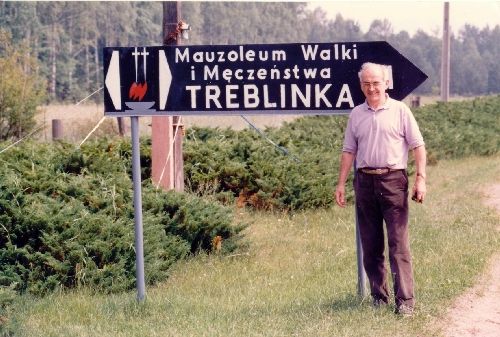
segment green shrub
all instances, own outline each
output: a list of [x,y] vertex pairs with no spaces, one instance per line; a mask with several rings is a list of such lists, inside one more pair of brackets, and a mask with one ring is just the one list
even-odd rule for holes
[[235,131],[231,130],[194,128],[189,131],[184,147],[185,175],[186,185],[195,193],[203,194],[207,186],[211,186],[211,190],[217,194],[230,192],[240,205],[247,205],[260,209],[289,210],[322,207],[331,204],[333,190],[336,183],[339,160],[346,120],[346,117],[336,117],[316,116],[318,117],[301,118],[278,129],[268,129],[264,132],[279,146],[287,150],[287,155],[251,130]]
[[[129,174],[129,147],[124,140],[90,143],[79,150],[68,144],[51,145],[28,143],[9,150],[1,155],[0,182],[0,286],[9,286],[21,292],[26,291],[37,294],[43,294],[58,288],[69,288],[77,286],[87,286],[99,291],[114,292],[133,288],[135,284],[134,219],[132,203],[132,185]],[[151,284],[167,277],[169,269],[174,262],[200,250],[211,251],[213,238],[219,236],[224,240],[223,249],[229,251],[235,250],[243,225],[233,226],[233,216],[230,208],[206,202],[194,196],[172,192],[157,191],[149,182],[143,182],[143,211],[145,262],[147,282]]]
[[[216,194],[229,193],[238,200],[238,205],[247,205],[261,209],[295,210],[328,206],[334,202],[332,196],[338,177],[339,161],[347,118],[339,116],[316,116],[300,118],[277,129],[268,129],[264,132],[279,146],[286,149],[290,153],[286,155],[255,132],[250,130],[236,131],[230,130],[198,128],[190,129],[184,145],[185,173],[186,184],[193,192],[203,194],[207,188]],[[425,139],[429,162],[431,164],[442,158],[457,158],[473,155],[489,155],[497,153],[500,149],[500,96],[450,103],[439,103],[415,109],[414,113]],[[352,200],[352,189],[348,189],[348,200]],[[414,169],[410,160],[409,172]]]
[[498,153],[500,149],[500,96],[477,98],[468,101],[432,104],[415,110],[415,116],[419,123],[432,159],[449,159],[465,157],[473,155],[490,155]]

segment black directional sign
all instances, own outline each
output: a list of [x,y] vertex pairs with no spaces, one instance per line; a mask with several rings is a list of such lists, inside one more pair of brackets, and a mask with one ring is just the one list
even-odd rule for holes
[[180,115],[279,114],[295,113],[300,114],[344,113],[365,100],[359,84],[358,72],[363,62],[373,62],[387,65],[390,82],[389,96],[401,100],[427,79],[426,75],[385,41],[375,42],[312,43],[241,45],[218,45],[104,48],[105,114],[109,116]]

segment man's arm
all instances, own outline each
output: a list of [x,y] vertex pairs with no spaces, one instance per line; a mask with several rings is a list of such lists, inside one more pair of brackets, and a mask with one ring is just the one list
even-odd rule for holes
[[414,149],[413,151],[416,167],[416,173],[415,182],[412,191],[412,198],[413,196],[417,199],[415,201],[422,203],[424,200],[426,193],[426,153],[425,146],[423,145]]
[[353,163],[355,156],[353,153],[347,152],[342,152],[339,172],[339,176],[336,190],[335,195],[336,203],[341,207],[345,207],[346,203],[345,202],[345,185],[348,175]]

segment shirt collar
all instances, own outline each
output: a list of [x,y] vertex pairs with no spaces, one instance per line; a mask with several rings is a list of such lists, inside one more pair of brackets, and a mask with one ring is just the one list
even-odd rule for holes
[[389,109],[390,105],[390,101],[392,100],[389,96],[387,92],[386,94],[386,98],[385,102],[381,107],[376,110],[372,109],[368,104],[366,100],[366,98],[364,103],[365,110],[375,112],[382,110],[386,110]]

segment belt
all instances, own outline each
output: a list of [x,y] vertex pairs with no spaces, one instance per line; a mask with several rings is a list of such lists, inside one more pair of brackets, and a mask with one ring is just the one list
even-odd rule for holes
[[401,169],[382,168],[377,168],[373,169],[369,168],[360,168],[359,171],[366,174],[377,175],[386,174],[390,172],[401,171]]

